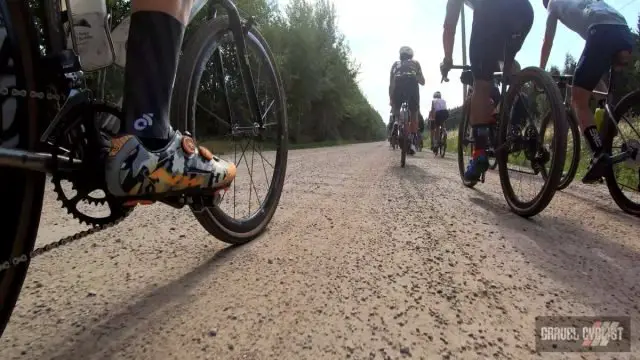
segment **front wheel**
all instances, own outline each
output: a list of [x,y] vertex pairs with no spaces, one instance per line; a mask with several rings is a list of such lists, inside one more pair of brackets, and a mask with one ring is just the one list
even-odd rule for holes
[[[569,136],[567,140],[567,147],[568,155],[565,159],[565,163],[563,167],[563,174],[557,189],[562,190],[569,186],[575,177],[579,166],[581,147],[581,138],[577,120],[573,112],[569,109],[566,110],[569,132]],[[547,113],[543,118],[541,129],[541,136],[544,138],[547,133],[547,127],[549,126],[551,117],[550,113]],[[568,159],[570,162],[566,163]]]
[[[203,140],[208,141],[215,152],[236,164],[238,171],[236,178],[229,191],[217,198],[215,205],[191,206],[193,213],[202,226],[211,234],[222,241],[233,244],[244,244],[255,238],[263,232],[277,209],[285,179],[288,153],[288,128],[285,96],[280,75],[276,67],[274,58],[265,40],[258,30],[252,27],[245,32],[246,54],[250,66],[258,64],[258,68],[251,69],[253,83],[262,115],[263,126],[245,114],[251,114],[238,68],[235,42],[230,27],[229,20],[227,16],[214,19],[200,25],[185,47],[176,78],[171,118],[179,121],[177,129],[187,130],[194,136],[201,133]],[[253,180],[262,177],[263,171],[266,185],[256,185]],[[236,208],[237,199],[248,201],[250,205]],[[274,144],[266,145],[268,139],[274,140]],[[239,190],[244,185],[247,190]],[[266,175],[272,170],[272,176]]]
[[604,150],[615,158],[621,157],[625,161],[617,162],[605,172],[605,178],[610,194],[615,202],[623,211],[636,216],[640,216],[640,121],[637,116],[640,105],[640,90],[636,90],[623,97],[615,107],[613,111],[618,128],[607,118],[603,140]]
[[[501,184],[504,196],[512,211],[521,216],[526,217],[534,216],[546,208],[554,196],[561,178],[566,156],[567,136],[567,126],[566,113],[559,90],[549,74],[538,67],[527,67],[513,77],[509,89],[503,103],[498,135],[497,158]],[[523,109],[526,105],[548,103],[553,125],[550,137],[552,142],[549,149],[541,144],[545,139],[540,136],[541,132],[534,124],[536,109]],[[522,200],[515,192],[510,172],[517,173],[516,178],[520,179],[527,175],[534,185],[542,185],[538,192],[527,192],[535,194],[530,200]],[[511,123],[517,113],[519,113],[520,124]],[[516,189],[528,190],[532,187],[519,184]],[[551,162],[547,171],[546,165]],[[533,171],[527,171],[528,166]],[[542,89],[541,95],[538,89]],[[526,124],[522,130],[522,124]],[[536,177],[541,173],[542,177]]]
[[465,179],[464,175],[467,164],[467,158],[470,162],[472,156],[474,145],[474,140],[472,137],[472,133],[470,123],[470,102],[468,100],[463,103],[462,110],[462,118],[459,125],[458,132],[458,164],[460,176],[465,187],[473,187],[476,185],[477,181]]
[[403,127],[400,132],[399,139],[399,144],[401,152],[401,167],[405,168],[406,162],[406,158],[409,146],[409,139],[405,132],[406,131]]
[[[2,201],[2,241],[0,241],[0,269],[10,266],[7,270],[0,270],[0,337],[6,328],[19,295],[30,263],[30,254],[36,242],[43,200],[45,175],[41,173],[13,168],[2,168],[0,180],[0,197]],[[38,59],[37,36],[32,26],[33,20],[29,15],[28,2],[0,1],[0,26],[6,31],[0,31],[0,53],[4,54],[0,67],[0,78],[4,87],[40,91],[45,90],[39,87],[34,59]],[[39,114],[43,113],[43,102],[36,99],[2,95],[0,99],[3,109],[0,113],[3,128],[0,132],[0,146],[35,151],[39,140]],[[23,259],[21,263],[11,263],[15,259]]]
[[441,134],[440,147],[440,157],[443,158],[445,157],[447,145],[447,136],[446,132],[444,133],[443,134],[444,130],[441,130]]

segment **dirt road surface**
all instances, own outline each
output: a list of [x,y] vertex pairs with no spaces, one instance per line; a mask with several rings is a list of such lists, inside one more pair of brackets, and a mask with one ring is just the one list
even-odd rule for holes
[[[384,143],[292,151],[281,205],[265,235],[243,247],[230,247],[206,234],[189,211],[158,205],[139,208],[123,223],[35,259],[8,329],[0,341],[0,359],[295,359],[552,359],[635,359],[640,351],[640,221],[619,211],[602,186],[584,186],[577,181],[557,196],[543,213],[527,221],[511,213],[503,198],[495,171],[489,174],[488,182],[473,190],[462,187],[454,158],[437,159],[427,152],[408,159],[407,168],[399,168],[399,154]],[[534,317],[540,315],[631,315],[634,354],[541,354],[535,352]],[[39,246],[86,228],[64,215],[49,191],[38,240]]]

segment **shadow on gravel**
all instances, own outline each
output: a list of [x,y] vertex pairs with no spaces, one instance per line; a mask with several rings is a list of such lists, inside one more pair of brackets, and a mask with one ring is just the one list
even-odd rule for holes
[[[190,290],[197,285],[217,267],[233,259],[235,251],[243,245],[232,245],[218,251],[207,261],[188,273],[166,285],[151,291],[135,303],[128,306],[125,310],[109,316],[105,321],[85,330],[83,334],[77,337],[71,337],[62,341],[52,349],[63,348],[50,359],[66,360],[75,359],[111,359],[113,348],[122,347],[128,344],[127,338],[140,324],[144,332],[144,323],[147,322],[170,317],[173,309],[179,308],[181,303],[188,301]],[[64,346],[71,343],[71,346]]]
[[423,180],[430,178],[432,176],[424,169],[414,164],[409,163],[409,159],[408,158],[404,168],[400,167],[399,158],[397,164],[392,164],[389,168],[392,175],[400,179]]
[[[563,217],[555,217],[542,213],[535,217],[526,219],[512,213],[506,205],[498,205],[504,199],[478,191],[479,198],[471,198],[472,202],[497,215],[495,219],[502,231],[504,238],[530,263],[537,267],[550,279],[570,286],[577,300],[587,306],[593,308],[596,314],[617,315],[630,315],[637,318],[640,314],[637,301],[640,296],[640,254],[633,249],[585,228],[577,221]],[[560,313],[571,314],[571,309],[561,309]]]
[[584,202],[589,204],[598,210],[605,212],[610,215],[620,218],[621,221],[637,221],[638,219],[632,215],[626,213],[617,206],[614,201],[610,197],[606,200],[600,198],[596,198],[585,195],[580,194],[573,191],[567,191],[572,189],[570,189],[566,189],[556,194],[562,194],[573,198],[579,201]]

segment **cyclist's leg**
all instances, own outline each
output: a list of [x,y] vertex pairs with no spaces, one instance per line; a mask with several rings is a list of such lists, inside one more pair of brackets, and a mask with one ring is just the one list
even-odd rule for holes
[[215,157],[206,149],[196,146],[193,139],[171,130],[169,118],[169,105],[185,28],[191,10],[192,0],[132,0],[132,13],[127,48],[123,110],[126,134],[111,139],[106,164],[107,189],[115,196],[156,194],[171,191],[179,191],[195,188],[211,190],[226,186],[234,180],[236,171],[235,166]]
[[412,136],[411,149],[414,153],[417,151],[415,140],[417,140],[418,125],[419,100],[419,87],[418,82],[407,84],[408,100],[408,105],[410,113],[410,132]]
[[435,134],[436,126],[435,115],[434,113],[434,118],[429,121],[430,137],[430,144],[432,152],[434,149],[435,151]]
[[528,0],[501,0],[492,2],[485,2],[474,11],[472,30],[469,49],[472,71],[474,78],[474,88],[471,98],[470,121],[475,142],[472,159],[465,173],[465,177],[469,180],[477,180],[483,172],[487,170],[489,165],[485,150],[489,141],[490,126],[492,122],[492,106],[488,100],[491,96],[494,85],[492,80],[494,67],[504,56],[504,44],[516,30],[516,24],[509,23],[502,19],[500,14],[508,12],[519,22],[520,27],[519,31],[522,35],[519,44],[514,44],[510,51],[513,58],[520,49],[533,22],[533,11]]
[[591,183],[599,180],[602,176],[603,172],[610,160],[608,155],[603,153],[602,140],[596,126],[589,104],[591,93],[598,83],[603,74],[611,68],[612,61],[617,54],[622,51],[630,53],[633,42],[631,33],[626,26],[612,25],[595,25],[590,28],[589,35],[586,41],[584,49],[576,68],[572,90],[572,106],[575,112],[586,140],[593,154],[594,159],[582,181],[586,183]]

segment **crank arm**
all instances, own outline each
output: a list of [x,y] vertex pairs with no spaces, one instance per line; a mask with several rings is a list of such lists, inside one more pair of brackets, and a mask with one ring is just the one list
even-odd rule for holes
[[58,156],[54,159],[53,155],[49,153],[42,153],[26,151],[26,150],[6,148],[0,148],[0,166],[4,166],[48,173],[52,173],[54,170],[59,171],[71,171],[79,169],[83,163],[77,159],[72,160],[63,156]]
[[611,158],[612,164],[612,165],[620,163],[625,161],[631,158],[632,156],[627,150],[626,152],[622,152],[616,155]]

